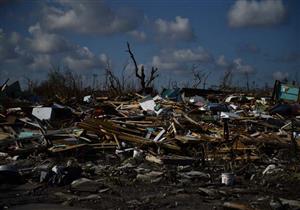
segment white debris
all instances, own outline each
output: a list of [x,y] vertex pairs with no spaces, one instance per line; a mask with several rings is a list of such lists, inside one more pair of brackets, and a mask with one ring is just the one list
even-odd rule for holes
[[52,115],[53,109],[50,107],[35,107],[34,109],[33,107],[32,114],[32,115],[36,117],[41,120],[50,120]]

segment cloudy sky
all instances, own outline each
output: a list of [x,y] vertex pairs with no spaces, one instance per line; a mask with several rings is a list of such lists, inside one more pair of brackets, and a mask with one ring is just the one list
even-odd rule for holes
[[139,64],[143,64],[150,72],[151,66],[158,67],[160,76],[157,85],[162,85],[171,80],[177,80],[179,85],[190,82],[192,78],[192,67],[196,65],[200,71],[210,72],[208,80],[210,85],[217,85],[225,71],[231,70],[234,74],[234,83],[241,86],[245,85],[245,74],[250,75],[251,80],[262,86],[266,83],[272,84],[274,79],[286,78],[300,80],[300,75],[296,72],[300,71],[300,1],[294,0],[198,0],[154,0],[150,1],[142,0],[115,0],[111,1],[85,0],[55,0],[51,1],[11,0],[0,0],[0,79],[2,83],[7,78],[24,82],[28,78],[41,81],[45,78],[51,66],[64,65],[73,71],[83,75],[86,84],[91,83],[93,74],[97,74],[100,81],[103,76],[105,66],[110,63],[116,74],[121,74],[123,68],[128,63],[126,71],[129,76],[132,71],[132,66],[126,48],[126,41],[130,42],[133,51]]

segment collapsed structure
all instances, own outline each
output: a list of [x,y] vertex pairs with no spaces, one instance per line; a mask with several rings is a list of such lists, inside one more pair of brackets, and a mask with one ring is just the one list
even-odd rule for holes
[[[48,104],[35,104],[29,101],[18,101],[12,92],[8,90],[10,101],[2,102],[0,121],[0,182],[6,184],[10,187],[2,187],[5,193],[1,194],[0,204],[3,208],[28,203],[38,203],[26,197],[28,193],[34,197],[38,195],[48,195],[39,199],[41,203],[61,203],[94,209],[105,208],[148,208],[153,209],[175,207],[179,206],[193,208],[200,205],[204,208],[255,209],[275,209],[300,209],[299,193],[293,191],[292,186],[299,186],[300,181],[299,164],[299,130],[300,122],[299,90],[295,86],[289,98],[291,88],[287,85],[282,86],[277,82],[274,90],[273,97],[241,94],[221,91],[194,89],[164,89],[160,95],[152,96],[144,96],[136,93],[112,98],[93,95],[84,97],[81,101],[54,101]],[[24,197],[15,200],[13,196],[16,191]],[[15,191],[11,189],[26,186],[23,190]],[[3,87],[2,92],[7,88]]]

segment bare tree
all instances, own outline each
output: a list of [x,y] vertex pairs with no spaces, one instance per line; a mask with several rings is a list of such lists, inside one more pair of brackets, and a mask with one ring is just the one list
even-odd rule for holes
[[208,72],[204,77],[203,82],[203,89],[205,89],[206,88],[207,80],[209,76],[211,73],[212,72]]
[[231,85],[233,74],[232,70],[230,69],[229,69],[225,71],[224,75],[221,79],[221,88],[224,89],[230,87]]
[[135,91],[135,86],[133,81],[129,82],[127,81],[130,81],[130,77],[132,77],[132,75],[128,75],[127,73],[129,62],[125,62],[122,68],[121,74],[119,75],[115,74],[115,73],[113,70],[109,61],[107,61],[105,69],[105,79],[103,88],[106,90],[111,91],[112,91],[113,94],[121,94],[125,92],[128,92]]
[[127,76],[125,74],[128,66],[129,64],[128,59],[127,61],[123,66],[121,77],[121,86],[123,91],[126,87],[126,80],[127,80],[125,76]]
[[206,82],[207,81],[209,74],[210,76],[210,72],[200,71],[202,70],[197,70],[199,66],[194,64],[192,67],[193,76],[194,84],[191,86],[194,88],[198,88],[202,83],[205,90]]
[[112,70],[111,66],[108,60],[105,70],[105,73],[107,89],[113,90],[116,93],[120,93],[122,92],[122,88],[120,80],[114,73]]
[[157,72],[159,70],[156,68],[152,67],[150,74],[150,75],[147,80],[146,77],[144,67],[143,65],[139,68],[135,59],[134,55],[131,50],[130,45],[127,41],[127,52],[129,53],[132,60],[134,64],[135,70],[135,75],[140,81],[141,87],[143,92],[144,92],[146,88],[150,87],[150,86],[152,83],[159,75]]
[[31,82],[31,81],[27,79],[29,88],[31,88],[34,93],[38,95],[42,95],[49,99],[50,98],[56,97],[63,100],[68,99],[74,97],[79,98],[86,93],[83,89],[83,87],[82,76],[72,71],[65,66],[65,67],[57,65],[58,66],[52,65],[52,67],[48,73],[47,79],[38,84],[35,84]]

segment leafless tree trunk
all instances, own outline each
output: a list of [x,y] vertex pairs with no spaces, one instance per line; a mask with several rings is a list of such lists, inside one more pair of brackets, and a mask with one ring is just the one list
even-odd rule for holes
[[130,46],[130,45],[127,41],[127,51],[129,54],[134,64],[135,70],[135,75],[140,81],[141,86],[143,93],[147,87],[148,88],[151,84],[159,75],[157,72],[159,70],[156,68],[152,67],[149,78],[147,80],[146,77],[144,67],[145,66],[141,66],[140,71],[139,70],[138,66],[133,53],[132,52]]
[[224,89],[230,87],[231,85],[233,75],[232,74],[232,70],[228,70],[226,71],[225,71],[224,75],[221,79],[221,88]]
[[126,87],[126,82],[125,73],[129,63],[128,64],[128,60],[123,66],[121,77],[121,86],[123,91]]
[[200,66],[198,65],[193,65],[192,68],[194,83],[192,87],[194,88],[198,88],[202,83],[205,90],[206,82],[207,81],[209,74],[210,76],[210,72],[204,72],[200,70],[198,70],[196,69]]
[[107,66],[105,70],[106,72],[106,77],[108,89],[112,90],[116,93],[121,93],[122,91],[121,83],[118,77],[114,74],[110,65],[108,61],[107,64]]
[[204,76],[203,83],[203,89],[205,89],[206,88],[207,80],[211,72],[209,72]]

